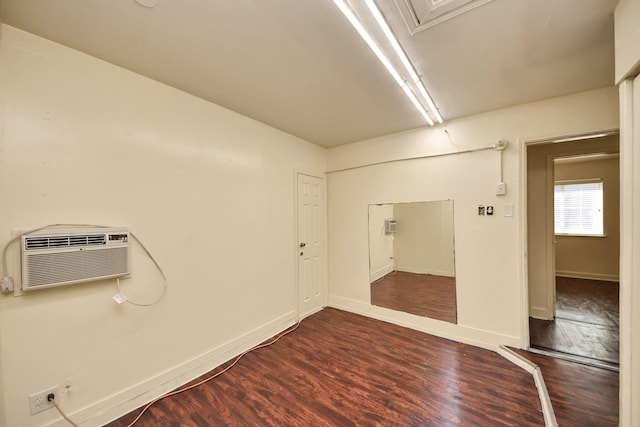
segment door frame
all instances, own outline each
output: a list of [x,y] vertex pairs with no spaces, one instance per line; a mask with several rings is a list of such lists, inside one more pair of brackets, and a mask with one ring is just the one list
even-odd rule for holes
[[[529,296],[528,233],[529,218],[528,211],[528,155],[528,149],[533,146],[551,144],[595,138],[601,136],[620,134],[620,128],[611,129],[595,130],[587,132],[537,138],[520,138],[519,143],[522,148],[520,152],[520,168],[521,172],[520,187],[520,201],[522,222],[520,226],[520,254],[522,261],[522,269],[521,276],[523,287],[521,298],[522,318],[521,327],[522,337],[521,348],[526,349],[530,347],[530,340],[529,319],[530,315]],[[547,228],[547,232],[545,237],[546,243],[547,262],[549,262],[549,257],[553,255],[554,237],[551,229]],[[549,180],[553,178],[553,170],[549,171],[549,164],[553,164],[553,158],[565,156],[569,153],[554,155],[547,155],[546,166],[546,175],[547,185],[549,185]],[[553,209],[546,209],[546,221],[553,223]],[[548,298],[555,297],[555,283],[552,291],[547,294]],[[553,305],[553,313],[555,317],[555,300]],[[547,195],[548,200],[551,196],[548,190]],[[552,265],[555,270],[555,261]],[[549,281],[549,273],[546,281]]]
[[621,224],[620,309],[620,425],[626,426],[637,425],[640,420],[640,411],[635,403],[640,393],[640,351],[640,315],[636,310],[640,305],[640,293],[634,285],[640,276],[640,238],[640,181],[637,169],[640,165],[640,152],[635,145],[640,139],[640,77],[636,75],[619,83],[620,115],[621,134],[620,145],[621,191]]
[[[293,182],[294,200],[294,232],[292,245],[293,247],[295,287],[294,293],[295,301],[296,320],[299,322],[305,318],[327,306],[328,300],[328,245],[327,238],[328,234],[327,205],[327,183],[326,174],[310,172],[302,170],[295,169]],[[322,266],[324,282],[319,285],[322,293],[323,304],[319,309],[309,313],[304,313],[304,318],[301,312],[300,301],[299,252],[299,196],[298,191],[299,179],[301,175],[307,176],[322,180],[322,189],[324,194],[322,228],[322,234],[324,241],[324,245],[322,254],[323,258]]]

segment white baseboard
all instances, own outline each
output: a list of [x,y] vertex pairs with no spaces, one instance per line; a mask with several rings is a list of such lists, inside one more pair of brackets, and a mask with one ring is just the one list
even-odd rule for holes
[[498,350],[499,354],[531,374],[532,374],[538,393],[541,404],[544,419],[546,427],[557,427],[558,425],[555,415],[550,397],[540,368],[534,363],[514,352],[504,346],[500,346]]
[[553,320],[554,318],[554,313],[553,313],[545,307],[531,307],[529,312],[529,316],[536,319],[543,320]]
[[394,268],[392,263],[390,263],[370,273],[370,282],[373,282],[383,277],[392,272]]
[[590,273],[570,271],[556,270],[556,276],[572,278],[583,279],[595,280],[615,282],[619,282],[619,276],[617,275],[602,274],[594,273]]
[[428,274],[436,276],[449,277],[455,277],[455,272],[436,270],[428,270],[416,268],[409,266],[397,266],[397,270],[399,271],[418,274]]
[[[193,380],[279,333],[296,323],[296,311],[291,311],[257,328],[169,369],[93,404],[67,415],[76,422],[83,425],[104,425]],[[58,427],[68,426],[63,419],[50,425]]]
[[305,313],[299,313],[298,317],[298,321],[301,321],[310,316],[322,310],[326,307],[326,304],[319,307],[317,307]]
[[494,351],[501,345],[516,347],[521,347],[521,340],[515,337],[478,329],[458,324],[454,324],[442,321],[414,315],[376,306],[359,301],[337,296],[330,296],[328,306],[380,320],[459,342]]

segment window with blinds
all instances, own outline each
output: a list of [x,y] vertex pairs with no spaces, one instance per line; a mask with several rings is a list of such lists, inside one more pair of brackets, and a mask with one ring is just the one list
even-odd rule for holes
[[590,180],[566,181],[556,181],[554,187],[554,218],[555,234],[563,235],[604,236],[603,223],[603,183],[601,179],[592,179]]

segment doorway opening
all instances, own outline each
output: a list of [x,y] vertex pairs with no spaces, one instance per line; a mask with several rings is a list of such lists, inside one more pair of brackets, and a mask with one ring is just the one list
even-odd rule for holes
[[617,131],[527,144],[527,232],[529,311],[529,349],[581,362],[616,369],[619,363],[619,250],[620,246],[619,219],[619,137]]

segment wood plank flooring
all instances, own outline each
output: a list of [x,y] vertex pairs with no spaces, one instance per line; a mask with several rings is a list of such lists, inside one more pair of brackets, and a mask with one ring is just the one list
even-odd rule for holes
[[399,271],[388,274],[381,280],[371,283],[371,303],[374,305],[453,323],[457,322],[456,295],[456,285],[455,278],[424,274],[420,274]]
[[590,358],[612,364],[619,364],[619,288],[618,283],[592,280],[557,277],[556,282],[557,304],[555,321],[549,321],[530,319],[530,341],[532,347],[553,350],[573,355]]
[[613,371],[532,353],[521,350],[514,350],[540,367],[545,381],[558,423],[561,427],[597,427],[618,426],[619,420],[619,374]]
[[556,316],[563,319],[611,327],[619,328],[619,284],[615,282],[561,277],[556,277],[556,283],[557,301]]
[[[297,330],[285,336],[273,345],[248,354],[232,369],[215,379],[193,390],[159,401],[144,414],[137,426],[367,426],[379,425],[400,426],[454,426],[463,425],[486,426],[544,426],[536,388],[531,375],[493,352],[454,342],[409,329],[334,309],[325,309],[303,321]],[[126,426],[136,415],[137,410],[108,425],[112,427]]]

